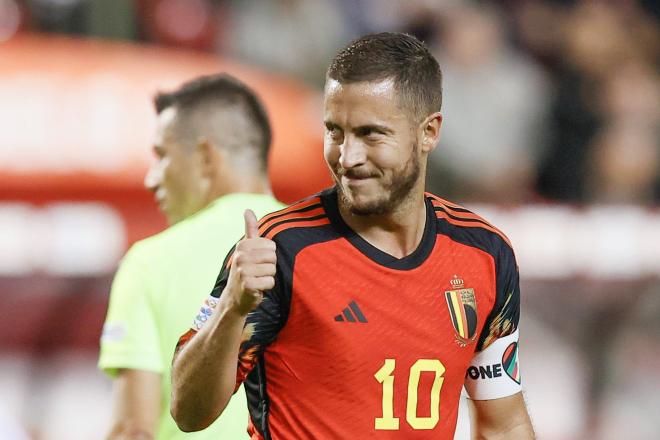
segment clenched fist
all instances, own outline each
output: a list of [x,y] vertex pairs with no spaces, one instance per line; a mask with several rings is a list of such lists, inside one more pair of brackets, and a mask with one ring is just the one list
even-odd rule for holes
[[274,241],[258,236],[258,228],[256,216],[253,211],[248,209],[244,212],[245,228],[245,236],[237,245],[233,254],[229,278],[224,294],[229,295],[231,303],[238,313],[245,315],[258,306],[263,297],[263,291],[274,288],[276,269],[276,246]]

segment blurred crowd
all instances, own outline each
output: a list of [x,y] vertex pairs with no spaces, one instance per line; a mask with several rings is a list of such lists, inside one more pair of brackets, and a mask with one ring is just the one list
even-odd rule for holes
[[0,42],[19,32],[36,31],[133,40],[219,53],[298,78],[321,88],[327,63],[338,48],[361,34],[386,30],[409,32],[428,42],[439,59],[445,76],[444,131],[441,144],[431,157],[430,190],[451,198],[506,203],[553,200],[574,203],[589,202],[655,204],[660,200],[660,87],[657,74],[660,58],[660,7],[656,1],[509,0],[472,2],[463,0],[117,0],[0,0]]
[[[443,132],[440,144],[430,159],[429,190],[461,203],[484,202],[497,206],[506,221],[510,205],[532,203],[524,217],[534,228],[513,221],[504,228],[540,254],[537,272],[523,280],[527,346],[525,376],[539,431],[550,439],[601,438],[657,439],[660,422],[653,412],[660,394],[659,361],[660,291],[657,279],[638,275],[657,272],[657,257],[638,261],[635,243],[657,243],[657,210],[649,210],[648,222],[639,208],[660,205],[660,0],[29,0],[0,0],[0,43],[30,32],[130,41],[214,53],[299,79],[320,91],[328,63],[338,49],[361,34],[388,30],[410,32],[428,43],[439,60],[444,74]],[[1,416],[16,410],[22,423],[42,433],[40,438],[90,439],[88,434],[71,435],[72,428],[95,433],[110,413],[109,386],[95,369],[101,315],[105,310],[111,275],[73,277],[49,274],[0,275],[0,298],[20,313],[32,312],[16,330],[17,339],[39,342],[15,356],[0,349],[0,428],[10,426]],[[537,206],[547,200],[577,205],[596,203],[633,205],[622,214],[618,206],[604,207],[600,217],[589,210]],[[584,271],[594,254],[611,252],[618,270]],[[615,216],[620,229],[597,220]],[[553,274],[553,261],[570,270]],[[8,434],[0,429],[0,438],[24,438]],[[68,416],[86,412],[85,421]],[[556,232],[540,238],[543,228]],[[564,229],[579,223],[572,235]],[[595,230],[593,235],[580,233],[587,227]],[[97,236],[97,228],[82,237]],[[79,349],[72,357],[64,349]]]

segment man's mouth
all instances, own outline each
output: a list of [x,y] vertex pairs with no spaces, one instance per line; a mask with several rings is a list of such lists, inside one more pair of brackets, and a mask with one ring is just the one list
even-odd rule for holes
[[347,179],[348,180],[360,181],[361,180],[365,180],[375,177],[370,175],[364,176],[345,175],[343,177]]
[[359,172],[351,170],[351,171],[340,170],[338,173],[340,177],[343,177],[350,180],[365,180],[367,179],[376,177],[373,173],[365,172]]

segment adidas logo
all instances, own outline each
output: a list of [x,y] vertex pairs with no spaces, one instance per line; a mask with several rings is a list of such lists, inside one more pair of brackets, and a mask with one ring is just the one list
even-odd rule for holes
[[338,322],[354,322],[358,321],[362,323],[366,323],[368,322],[366,318],[355,301],[351,301],[348,307],[343,310],[343,313],[335,316],[334,320]]

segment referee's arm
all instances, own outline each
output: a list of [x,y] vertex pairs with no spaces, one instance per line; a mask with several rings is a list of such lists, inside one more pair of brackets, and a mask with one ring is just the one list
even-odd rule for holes
[[125,369],[120,369],[116,377],[113,381],[113,405],[111,427],[106,440],[150,440],[154,439],[160,413],[161,393],[161,374],[145,370]]

